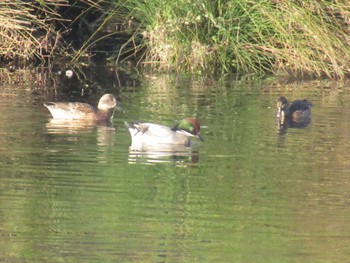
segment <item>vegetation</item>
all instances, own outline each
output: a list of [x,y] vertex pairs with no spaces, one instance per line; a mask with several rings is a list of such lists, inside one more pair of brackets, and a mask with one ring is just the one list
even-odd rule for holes
[[[304,1],[256,0],[224,0],[206,1],[184,0],[175,1],[161,0],[130,0],[126,1],[114,0],[102,0],[98,1],[84,0],[69,1],[65,0],[36,0],[31,4],[23,4],[24,1],[3,0],[0,4],[0,55],[4,58],[29,58],[36,57],[42,59],[59,54],[71,54],[71,61],[77,61],[87,55],[98,54],[102,51],[110,56],[110,60],[120,63],[133,59],[140,65],[147,65],[163,70],[183,72],[220,74],[226,73],[245,74],[285,73],[297,75],[304,74],[321,77],[326,76],[330,78],[344,78],[350,75],[350,7],[347,0],[308,0]],[[82,33],[78,41],[71,37],[78,32]]]
[[3,61],[11,61],[24,62],[34,58],[42,61],[58,52],[59,41],[59,31],[56,30],[55,23],[63,19],[53,10],[67,3],[65,0],[38,0],[32,3],[18,0],[2,0],[0,3],[0,56]]

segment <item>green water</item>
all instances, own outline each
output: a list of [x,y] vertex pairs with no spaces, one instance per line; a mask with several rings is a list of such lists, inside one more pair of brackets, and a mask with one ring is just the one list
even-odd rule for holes
[[[206,83],[182,80],[165,76],[158,76],[135,87],[122,87],[117,91],[123,102],[125,113],[117,113],[111,127],[101,127],[54,122],[42,104],[45,96],[35,91],[35,84],[24,86],[1,85],[0,90],[0,166],[0,246],[2,262],[347,262],[350,251],[350,180],[349,143],[350,91],[346,89],[329,89],[311,84],[290,86],[266,86],[260,83]],[[189,116],[196,116],[202,124],[201,133],[206,142],[195,142],[194,148],[185,152],[166,154],[129,152],[130,139],[122,121],[143,120],[172,125],[174,121]],[[308,98],[314,105],[312,123],[304,129],[289,129],[282,133],[278,132],[275,118],[277,97],[282,94],[291,99]]]

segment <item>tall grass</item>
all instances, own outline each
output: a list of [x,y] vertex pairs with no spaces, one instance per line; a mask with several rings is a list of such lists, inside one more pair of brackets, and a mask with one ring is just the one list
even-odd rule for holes
[[59,38],[60,32],[55,31],[54,23],[62,19],[55,10],[60,6],[68,4],[67,0],[36,0],[31,2],[16,0],[2,0],[0,3],[0,57],[4,60],[8,60],[27,61],[35,58],[44,61],[45,57],[49,57],[58,50],[59,42]]
[[337,78],[342,78],[350,73],[350,6],[347,1],[308,0],[304,1],[256,0],[221,0],[209,1],[181,0],[177,1],[159,0],[148,1],[136,0],[121,1],[117,0],[110,0],[115,6],[115,16],[121,15],[120,10],[126,19],[133,19],[139,23],[131,37],[142,36],[142,40],[134,50],[146,47],[142,63],[148,65],[167,70],[208,73],[223,73],[230,72],[242,74],[259,74],[269,72],[287,72],[295,74],[307,74]]
[[[75,62],[84,57],[101,52],[96,48],[100,45],[105,47],[108,41],[108,52],[114,52],[110,59],[119,64],[134,58],[140,65],[149,66],[162,70],[181,72],[216,74],[234,73],[239,74],[262,74],[266,73],[323,76],[334,78],[344,78],[350,75],[350,7],[348,0],[295,0],[291,1],[275,0],[179,0],[175,1],[165,0],[39,0],[26,1],[17,0],[1,0],[0,5],[0,58],[29,60],[35,58],[43,61],[64,55]],[[79,42],[72,39],[79,35]]]

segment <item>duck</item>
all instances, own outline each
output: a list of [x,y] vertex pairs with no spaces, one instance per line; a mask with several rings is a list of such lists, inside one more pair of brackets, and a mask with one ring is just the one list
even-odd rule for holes
[[194,137],[202,141],[204,141],[200,134],[200,126],[199,121],[192,117],[181,120],[172,127],[170,127],[158,124],[146,122],[135,122],[129,123],[125,122],[126,127],[127,127],[131,137],[132,141],[130,149],[139,150],[150,148],[168,146],[172,148],[176,145],[179,145],[187,147],[191,146],[191,138]]
[[49,110],[51,114],[54,119],[71,120],[81,120],[104,121],[109,121],[113,117],[115,109],[117,106],[117,102],[115,97],[111,94],[104,94],[100,99],[97,108],[87,103],[77,102],[47,102],[43,105]]
[[311,109],[313,105],[311,102],[305,99],[301,100],[296,100],[292,102],[289,102],[284,96],[280,96],[277,102],[277,118],[279,118],[282,122],[289,121],[295,123],[301,123],[310,122],[311,116]]

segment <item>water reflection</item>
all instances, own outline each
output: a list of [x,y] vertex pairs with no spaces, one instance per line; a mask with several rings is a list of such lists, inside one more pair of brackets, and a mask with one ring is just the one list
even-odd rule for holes
[[[317,86],[314,93],[296,88],[284,91],[288,97],[308,97],[318,105],[313,114],[312,125],[276,122],[274,108],[276,98],[281,90],[262,92],[260,88],[253,89],[253,85],[232,86],[192,84],[159,78],[156,82],[137,89],[123,91],[121,95],[127,111],[125,119],[151,119],[164,123],[183,116],[197,114],[207,128],[203,130],[206,141],[195,148],[145,149],[141,152],[129,150],[130,137],[123,124],[124,116],[116,116],[112,125],[51,120],[37,97],[17,85],[0,90],[1,147],[0,206],[1,262],[61,262],[63,256],[70,262],[143,262],[147,261],[172,262],[321,262],[330,257],[335,262],[346,262],[348,258],[350,184],[349,180],[350,92],[335,89],[322,93]],[[276,126],[286,135],[276,135]]]
[[97,141],[99,145],[108,145],[113,144],[114,139],[116,130],[112,123],[108,122],[98,122],[83,120],[85,121],[73,120],[52,119],[46,124],[47,134],[79,134],[83,132],[92,131],[96,129],[97,131]]
[[157,148],[149,147],[141,149],[135,149],[131,147],[129,149],[129,156],[128,160],[130,164],[141,163],[145,164],[166,163],[173,163],[179,165],[185,165],[194,164],[198,163],[199,159],[199,152],[197,149],[193,149],[184,145],[159,145]]
[[63,133],[71,134],[77,134],[80,132],[91,130],[97,127],[101,127],[108,130],[115,130],[111,122],[98,122],[91,120],[76,120],[54,119],[50,119],[46,124],[46,128],[49,134],[65,134]]
[[311,116],[310,116],[307,118],[302,119],[297,122],[296,122],[291,119],[283,117],[277,117],[277,128],[278,134],[285,134],[289,128],[305,128],[309,126],[311,122]]

